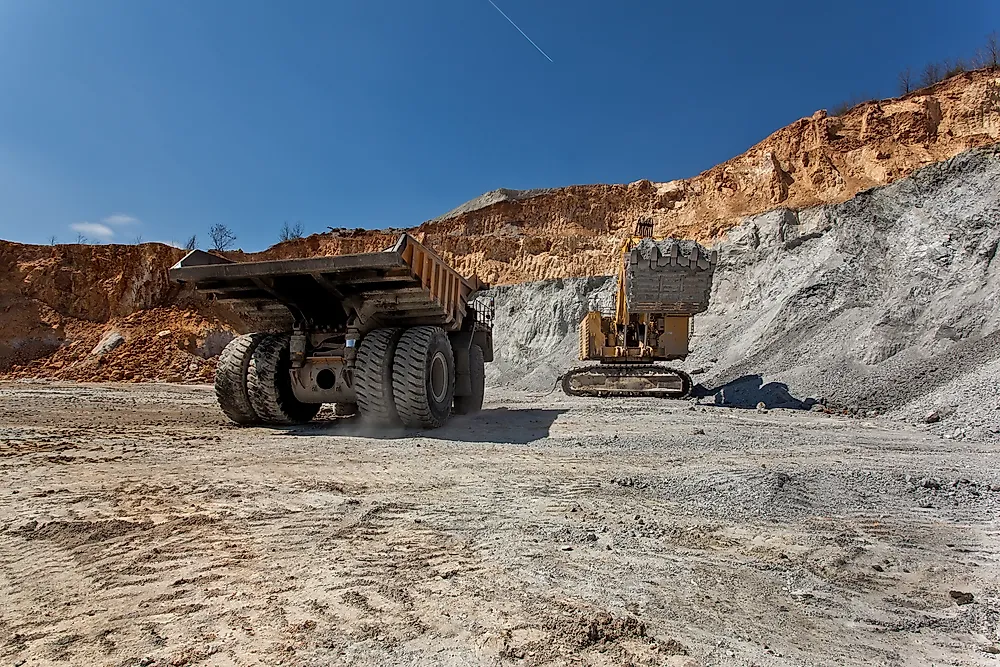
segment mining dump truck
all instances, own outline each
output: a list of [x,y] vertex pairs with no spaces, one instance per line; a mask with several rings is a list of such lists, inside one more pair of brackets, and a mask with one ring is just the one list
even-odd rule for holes
[[358,411],[367,422],[411,428],[438,428],[454,413],[467,414],[480,410],[484,399],[485,363],[493,360],[492,331],[493,303],[475,293],[484,286],[476,279],[467,279],[411,236],[403,233],[393,247],[383,252],[323,257],[239,263],[195,249],[168,271],[172,280],[190,285],[216,301],[230,305],[257,332],[239,336],[220,355],[215,384],[218,403],[227,417],[238,424],[298,424],[310,421],[324,403],[334,403],[340,415]]
[[577,396],[646,396],[682,398],[693,388],[690,376],[682,370],[666,367],[656,362],[685,359],[689,353],[689,344],[693,329],[693,315],[707,311],[717,256],[696,242],[671,239],[653,240],[653,222],[647,219],[637,222],[635,233],[624,241],[619,254],[615,311],[608,315],[596,311],[587,313],[580,325],[580,360],[598,362],[576,368],[561,376],[565,394]]

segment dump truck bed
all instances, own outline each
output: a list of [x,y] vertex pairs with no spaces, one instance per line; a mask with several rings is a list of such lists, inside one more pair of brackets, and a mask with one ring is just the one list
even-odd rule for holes
[[172,280],[191,285],[198,291],[230,304],[246,319],[254,320],[269,329],[288,329],[293,321],[311,322],[314,327],[336,327],[345,323],[349,306],[364,317],[374,318],[381,326],[430,324],[452,331],[459,330],[466,315],[469,296],[481,286],[464,278],[434,253],[407,234],[402,234],[392,248],[379,252],[323,257],[238,263],[219,256],[196,250],[187,255],[168,272]]

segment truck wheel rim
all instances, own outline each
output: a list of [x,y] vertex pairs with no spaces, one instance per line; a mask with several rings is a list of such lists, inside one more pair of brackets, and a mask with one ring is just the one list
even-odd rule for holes
[[447,393],[448,383],[448,375],[445,355],[439,351],[434,356],[431,362],[430,383],[431,395],[436,403],[442,403]]

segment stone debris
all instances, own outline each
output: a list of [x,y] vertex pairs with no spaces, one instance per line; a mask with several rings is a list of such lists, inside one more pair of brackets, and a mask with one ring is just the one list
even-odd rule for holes
[[951,599],[955,601],[956,605],[964,605],[971,604],[974,600],[974,596],[972,593],[955,590],[951,590],[949,593]]
[[114,319],[112,331],[105,331],[109,325],[68,318],[59,321],[63,343],[51,354],[13,367],[5,373],[0,373],[0,379],[43,378],[92,382],[108,381],[131,382],[154,381],[201,383],[213,381],[218,355],[233,335],[231,324],[179,308],[154,308],[136,312],[126,317]]
[[115,349],[124,342],[123,336],[116,331],[112,331],[103,336],[96,346],[90,351],[90,356],[101,357]]

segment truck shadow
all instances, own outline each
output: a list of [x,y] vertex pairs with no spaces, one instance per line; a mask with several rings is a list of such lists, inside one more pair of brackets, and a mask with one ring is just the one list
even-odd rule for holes
[[459,442],[513,444],[526,444],[548,437],[552,424],[566,409],[514,409],[499,407],[485,409],[473,415],[453,415],[445,425],[438,429],[426,430],[407,430],[400,428],[386,428],[368,424],[358,416],[337,418],[320,416],[317,420],[307,425],[287,429],[288,434],[310,436],[344,436],[382,439],[424,438]]
[[692,389],[690,396],[694,398],[702,398],[713,397],[716,406],[750,409],[756,408],[759,403],[763,403],[768,408],[781,408],[807,410],[818,402],[812,398],[801,399],[794,397],[785,383],[775,382],[765,383],[761,375],[755,374],[741,377],[714,388],[709,388],[699,384]]

